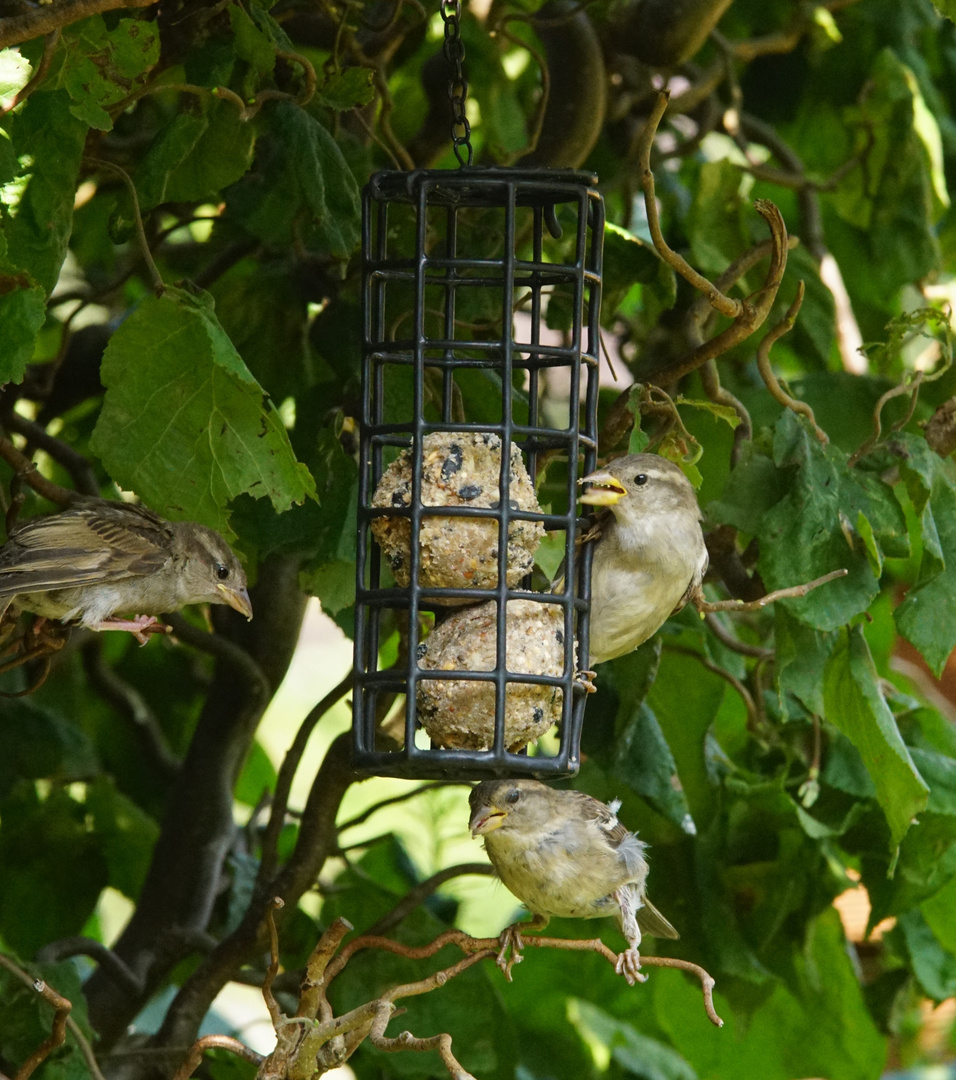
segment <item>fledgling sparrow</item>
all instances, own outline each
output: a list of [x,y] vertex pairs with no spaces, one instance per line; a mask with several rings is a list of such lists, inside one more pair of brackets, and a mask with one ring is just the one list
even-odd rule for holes
[[[93,498],[80,500],[62,512],[32,519],[14,528],[0,551],[0,619],[10,609],[31,612],[43,618],[77,623],[91,630],[127,630],[145,644],[150,631],[164,629],[155,616],[195,603],[227,604],[251,620],[252,610],[243,569],[233,551],[216,531],[192,522],[169,522],[139,505]],[[115,615],[136,616],[122,620]]]
[[473,836],[483,836],[485,849],[502,883],[533,912],[533,922],[515,924],[503,932],[498,964],[508,974],[507,949],[512,948],[512,963],[520,960],[521,929],[543,929],[551,917],[588,918],[615,916],[629,946],[618,958],[616,969],[631,984],[641,978],[639,948],[643,932],[656,937],[677,938],[678,933],[646,898],[647,863],[644,843],[618,821],[616,802],[607,805],[580,791],[556,790],[534,780],[492,780],[479,783],[470,793],[470,829]]
[[673,612],[683,606],[700,586],[708,565],[708,555],[700,525],[701,515],[693,487],[678,466],[655,454],[638,454],[617,458],[606,467],[586,476],[579,482],[587,485],[580,499],[585,504],[606,508],[597,521],[591,575],[589,663],[595,665],[630,652],[652,636]]

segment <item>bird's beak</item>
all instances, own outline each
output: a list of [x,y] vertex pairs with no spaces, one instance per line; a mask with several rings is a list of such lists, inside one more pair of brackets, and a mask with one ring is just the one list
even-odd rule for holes
[[582,503],[598,506],[613,506],[629,493],[625,486],[607,470],[600,470],[589,474],[581,479],[577,483],[589,485],[580,497]]
[[486,805],[477,807],[470,818],[469,827],[473,837],[486,834],[500,827],[504,822],[507,812],[499,810],[494,804]]
[[220,592],[225,603],[250,620],[253,618],[253,611],[248,591],[244,588],[237,590],[223,583],[217,583],[217,588]]

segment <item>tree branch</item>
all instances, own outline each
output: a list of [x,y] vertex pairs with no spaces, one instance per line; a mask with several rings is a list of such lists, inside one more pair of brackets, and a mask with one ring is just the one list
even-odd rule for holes
[[141,8],[151,6],[158,0],[60,0],[57,4],[41,8],[28,14],[0,20],[0,49],[21,43],[50,33],[96,14],[120,8]]

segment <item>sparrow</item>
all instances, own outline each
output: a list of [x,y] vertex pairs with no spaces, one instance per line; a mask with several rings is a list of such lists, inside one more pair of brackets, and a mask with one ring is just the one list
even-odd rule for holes
[[[571,790],[556,790],[534,780],[492,780],[479,783],[469,795],[471,836],[483,836],[485,849],[500,880],[534,915],[531,923],[515,923],[502,933],[498,964],[508,976],[511,963],[520,961],[521,929],[543,930],[552,916],[575,918],[615,917],[628,943],[628,949],[619,955],[616,969],[631,985],[641,978],[639,949],[643,932],[656,937],[677,938],[679,933],[647,899],[645,892],[648,869],[644,843],[617,820],[618,801],[606,805],[584,793]],[[510,946],[513,955],[510,963],[504,958]]]
[[605,468],[591,473],[578,482],[587,486],[580,499],[584,504],[605,508],[586,537],[595,534],[591,579],[589,662],[592,666],[631,652],[650,637],[699,590],[708,565],[708,555],[700,525],[701,515],[694,489],[678,466],[653,453],[618,457]]
[[[154,616],[194,603],[226,603],[251,620],[252,610],[245,574],[234,552],[216,531],[195,523],[167,521],[142,506],[94,498],[81,498],[60,513],[34,518],[11,530],[9,538],[0,550],[0,620],[9,610],[31,612],[43,619],[77,622],[89,630],[126,630],[145,643],[149,633],[167,630]],[[124,619],[114,615],[135,615]]]

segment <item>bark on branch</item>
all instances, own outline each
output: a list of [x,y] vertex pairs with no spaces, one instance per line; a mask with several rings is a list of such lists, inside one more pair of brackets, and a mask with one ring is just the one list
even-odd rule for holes
[[151,6],[158,0],[61,0],[57,3],[29,13],[0,20],[0,48],[6,48],[50,33],[96,14],[121,8],[139,8]]

